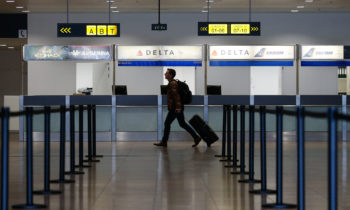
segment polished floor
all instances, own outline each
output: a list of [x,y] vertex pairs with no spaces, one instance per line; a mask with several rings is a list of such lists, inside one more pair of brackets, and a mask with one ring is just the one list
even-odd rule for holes
[[[91,168],[83,169],[85,175],[65,176],[76,181],[72,184],[51,184],[51,189],[62,190],[62,194],[46,196],[34,195],[34,203],[48,205],[47,209],[74,210],[135,210],[255,210],[260,210],[262,203],[271,203],[275,201],[275,195],[262,196],[249,194],[249,189],[260,188],[260,184],[245,184],[237,183],[241,176],[229,174],[232,170],[224,167],[225,164],[213,156],[220,153],[221,147],[219,142],[208,148],[202,143],[196,148],[191,148],[192,142],[169,142],[167,149],[153,147],[152,142],[98,142],[98,153],[104,155],[99,163],[93,163]],[[306,210],[327,210],[327,142],[308,142],[306,146]],[[16,137],[12,137],[10,145],[10,184],[9,201],[10,205],[26,203],[25,154],[25,144],[18,141]],[[296,142],[284,142],[283,202],[296,204]],[[347,162],[350,156],[348,143],[339,143],[338,209],[350,209],[350,169]],[[34,190],[43,189],[43,142],[34,142]],[[274,141],[269,141],[267,146],[268,188],[275,189],[275,145]],[[51,142],[51,179],[58,179],[58,158],[59,146],[58,142]],[[256,144],[255,165],[256,170],[255,177],[260,178],[259,144]],[[65,162],[70,163],[68,154]],[[70,145],[67,143],[67,153]],[[66,165],[67,170],[70,165]]]

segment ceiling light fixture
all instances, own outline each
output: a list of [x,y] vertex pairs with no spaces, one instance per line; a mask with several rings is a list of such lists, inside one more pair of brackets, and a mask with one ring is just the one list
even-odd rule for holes
[[16,1],[12,0],[6,0],[7,3],[14,3]]
[[112,6],[109,8],[114,9],[118,8],[116,7],[118,6]]
[[207,13],[209,11],[207,10],[202,10],[203,13]]
[[14,49],[16,47],[9,46],[8,49]]
[[291,11],[292,13],[296,13],[300,11],[298,10],[292,9]]
[[25,7],[21,6],[16,6],[17,9],[23,9]]
[[120,12],[118,10],[113,10],[112,12],[116,13]]
[[105,1],[108,3],[114,3],[116,1],[110,0]]
[[209,5],[209,7],[206,5],[207,6],[203,6],[203,8],[207,8],[211,8]]
[[29,13],[31,11],[27,10],[24,10],[21,12],[25,13]]
[[0,44],[0,47],[6,47],[8,45],[4,44]]
[[297,6],[298,9],[302,9],[306,7],[302,5],[299,6]]
[[215,1],[213,0],[208,0],[205,2],[213,3]]
[[306,3],[312,3],[314,1],[312,0],[305,0]]

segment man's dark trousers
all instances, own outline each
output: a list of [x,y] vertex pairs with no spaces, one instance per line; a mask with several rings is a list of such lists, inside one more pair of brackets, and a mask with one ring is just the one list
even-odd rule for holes
[[191,135],[194,139],[198,138],[198,137],[194,130],[185,122],[183,110],[181,112],[171,111],[173,110],[169,111],[164,124],[165,125],[163,139],[162,137],[162,142],[167,142],[169,137],[171,124],[175,119],[176,118],[177,118],[179,125],[183,128],[189,133],[191,134]]

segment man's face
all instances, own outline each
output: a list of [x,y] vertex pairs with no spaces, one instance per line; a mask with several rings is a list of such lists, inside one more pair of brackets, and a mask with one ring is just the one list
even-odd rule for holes
[[172,77],[168,70],[167,70],[165,74],[163,75],[165,75],[165,79],[169,80],[173,78]]

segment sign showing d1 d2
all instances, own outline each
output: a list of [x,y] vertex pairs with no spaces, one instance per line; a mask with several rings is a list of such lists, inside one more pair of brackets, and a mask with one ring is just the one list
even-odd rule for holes
[[260,22],[198,22],[198,36],[260,36],[260,32],[261,30],[260,26]]
[[57,26],[57,37],[120,37],[120,24],[118,23],[107,23],[109,24],[103,23],[76,23],[70,24],[58,23]]

